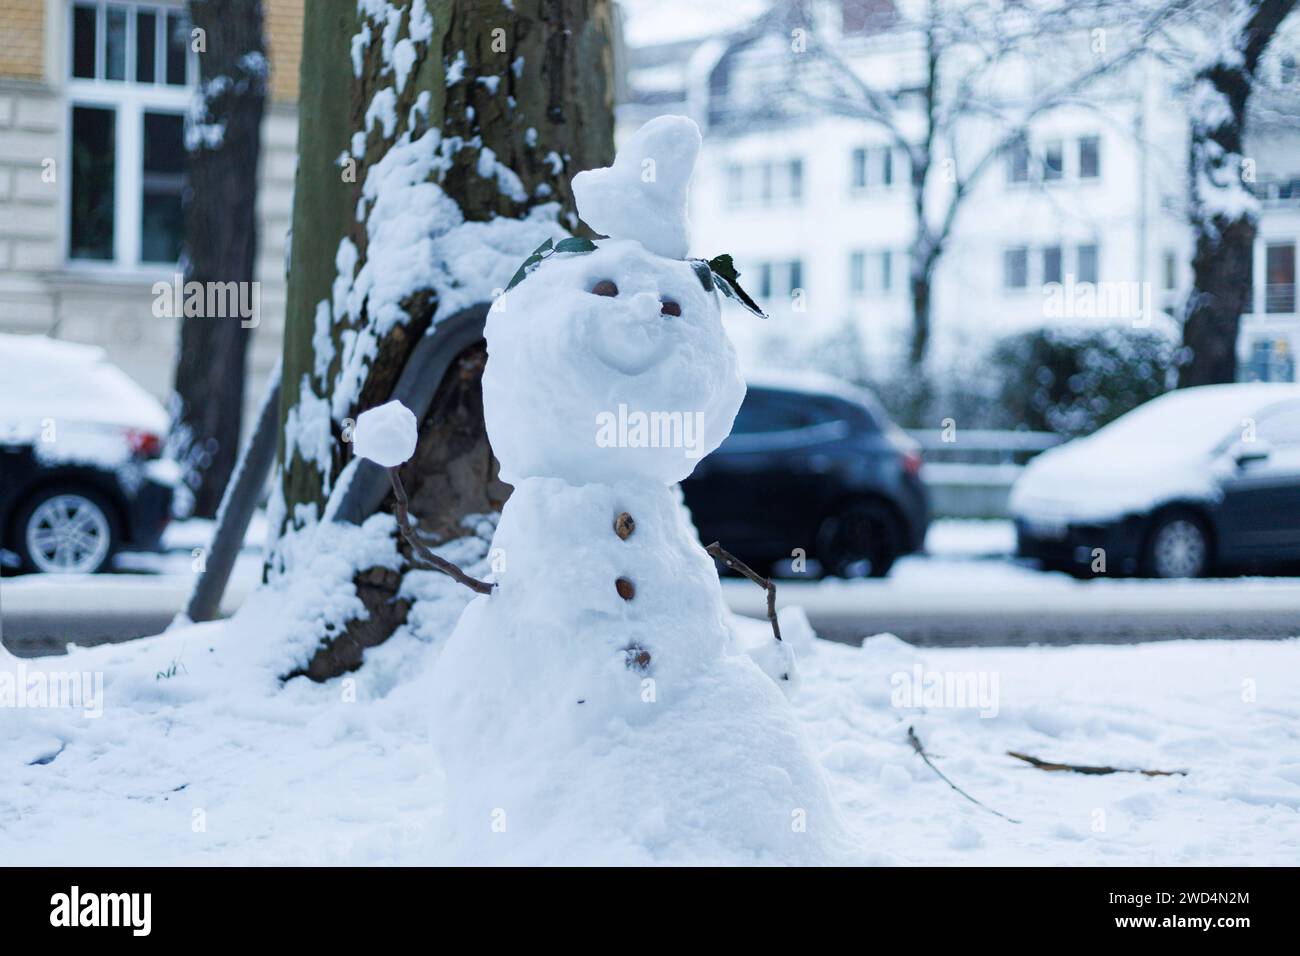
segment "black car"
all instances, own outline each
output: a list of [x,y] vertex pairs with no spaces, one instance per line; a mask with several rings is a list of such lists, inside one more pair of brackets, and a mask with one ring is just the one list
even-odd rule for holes
[[1180,389],[1149,401],[1087,437],[1057,447],[1032,460],[1013,489],[1009,506],[1016,520],[1019,555],[1079,576],[1140,574],[1155,577],[1184,578],[1300,562],[1300,386],[1277,383],[1243,383]]
[[769,375],[752,380],[730,436],[682,485],[687,505],[705,544],[715,540],[761,573],[788,568],[797,574],[817,572],[839,576],[884,576],[898,557],[921,549],[928,524],[927,494],[919,475],[921,460],[917,445],[896,427],[869,394],[819,376],[782,377]]
[[25,570],[52,573],[90,573],[105,569],[117,550],[155,550],[171,517],[173,496],[181,475],[177,464],[161,457],[166,417],[159,403],[105,359],[101,350],[34,336],[0,335],[0,547],[14,556]]

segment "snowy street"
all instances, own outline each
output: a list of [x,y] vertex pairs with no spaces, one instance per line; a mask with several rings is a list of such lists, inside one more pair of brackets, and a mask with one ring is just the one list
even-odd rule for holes
[[[877,633],[893,633],[911,644],[942,646],[1003,646],[1137,642],[1222,637],[1277,639],[1300,634],[1300,578],[1262,577],[1178,582],[1133,579],[1078,581],[1062,573],[1041,571],[1013,560],[1014,530],[1005,521],[939,520],[931,526],[925,554],[904,558],[885,580],[779,581],[778,605],[802,607],[822,638],[853,644]],[[170,528],[165,555],[122,555],[116,574],[75,576],[25,575],[4,578],[0,585],[5,646],[20,656],[59,653],[66,642],[92,644],[159,633],[183,606],[193,584],[191,549],[204,546],[210,525],[190,521]],[[233,613],[257,584],[261,573],[259,543],[266,530],[260,517],[250,530],[223,603],[224,614]],[[732,610],[755,618],[763,614],[764,593],[747,581],[724,579],[723,591]]]

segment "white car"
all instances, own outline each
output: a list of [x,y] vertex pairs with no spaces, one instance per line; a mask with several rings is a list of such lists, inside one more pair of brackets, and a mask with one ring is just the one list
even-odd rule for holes
[[1019,554],[1085,576],[1102,573],[1184,577],[1300,560],[1300,384],[1255,383],[1208,386],[1173,391],[1142,405],[1089,436],[1066,443],[1033,459],[1013,487],[1008,506],[1016,523]]
[[177,464],[161,457],[168,419],[160,403],[106,359],[102,349],[49,339],[45,336],[0,334],[0,548],[15,555],[26,570],[54,573],[89,573],[105,569],[115,551],[155,549],[170,518],[173,495],[181,477]]

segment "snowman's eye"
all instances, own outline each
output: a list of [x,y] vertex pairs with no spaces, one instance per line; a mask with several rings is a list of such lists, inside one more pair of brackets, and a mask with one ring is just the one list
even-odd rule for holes
[[661,300],[661,315],[675,316],[679,317],[682,313],[680,304],[673,300],[669,299]]
[[619,291],[617,286],[612,280],[604,279],[597,282],[591,290],[592,293],[599,296],[612,297],[617,296]]

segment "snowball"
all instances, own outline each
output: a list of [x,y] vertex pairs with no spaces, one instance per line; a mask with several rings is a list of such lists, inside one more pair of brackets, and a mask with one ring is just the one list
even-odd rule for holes
[[417,439],[417,423],[414,414],[399,401],[394,400],[361,413],[356,421],[353,433],[353,442],[355,454],[385,467],[395,467],[409,460],[415,450]]
[[623,145],[611,167],[581,172],[571,180],[579,216],[595,231],[607,236],[638,241],[651,253],[672,259],[686,258],[689,242],[689,223],[686,212],[688,185],[702,141],[696,122],[684,116],[665,115],[647,122]]

